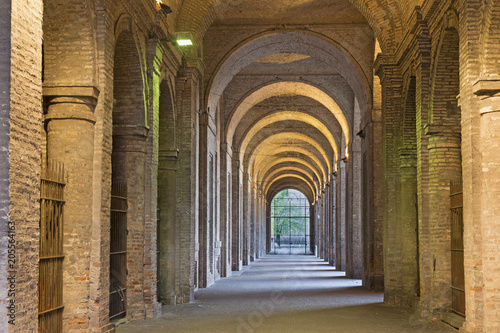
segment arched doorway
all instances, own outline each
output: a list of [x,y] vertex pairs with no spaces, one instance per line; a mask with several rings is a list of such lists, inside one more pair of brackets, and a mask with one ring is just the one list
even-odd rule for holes
[[272,200],[270,212],[271,234],[271,253],[276,254],[313,254],[310,250],[311,238],[310,205],[308,200],[305,195],[298,191],[293,189],[285,189],[277,194]]

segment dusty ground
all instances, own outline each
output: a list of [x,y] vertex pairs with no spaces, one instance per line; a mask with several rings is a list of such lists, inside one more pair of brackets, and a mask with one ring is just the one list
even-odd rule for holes
[[297,256],[269,255],[230,277],[219,281],[209,288],[200,290],[195,295],[196,301],[190,304],[163,307],[163,314],[161,319],[127,323],[118,327],[117,333],[141,332],[154,333],[160,332],[177,333],[201,332],[214,333],[261,333],[280,332],[284,333],[305,332],[349,332],[417,333],[444,332],[456,333],[456,330],[441,323],[431,323],[421,322],[407,310],[388,307],[382,304],[384,294],[369,292],[362,288],[360,280],[346,279],[343,273],[335,271],[321,260],[312,256]]

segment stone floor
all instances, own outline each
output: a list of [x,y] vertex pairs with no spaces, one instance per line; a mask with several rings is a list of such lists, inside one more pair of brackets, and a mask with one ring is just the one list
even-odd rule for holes
[[383,294],[379,293],[369,292],[362,288],[360,280],[346,279],[343,273],[335,271],[321,260],[312,256],[298,256],[268,255],[230,277],[219,281],[209,288],[200,290],[195,294],[196,301],[189,304],[163,307],[163,315],[160,319],[137,322],[132,322],[118,326],[117,333],[140,332],[155,333],[160,332],[177,333],[201,332],[212,333],[261,333],[280,332],[284,333],[305,332],[342,332],[351,333],[360,332],[403,333],[458,332],[444,323],[433,323],[421,322],[406,309],[391,308],[383,305]]

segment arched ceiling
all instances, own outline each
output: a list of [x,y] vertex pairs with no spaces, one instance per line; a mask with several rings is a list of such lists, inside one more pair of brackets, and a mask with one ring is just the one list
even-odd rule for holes
[[[232,148],[233,158],[239,160],[243,171],[250,173],[251,181],[257,184],[266,197],[271,198],[283,188],[294,188],[304,193],[313,203],[328,182],[340,159],[347,156],[352,135],[358,127],[354,120],[359,121],[371,106],[373,73],[371,66],[374,54],[374,35],[380,43],[383,52],[390,53],[394,51],[403,33],[401,22],[406,22],[412,11],[395,0],[217,0],[171,0],[178,13],[174,13],[176,22],[175,31],[191,31],[200,45],[207,35],[203,50],[206,67],[202,89],[202,104],[213,116],[216,111],[223,133],[220,140]],[[284,105],[272,105],[271,100]],[[420,0],[406,0],[416,4]],[[259,30],[256,26],[269,26]],[[334,27],[341,27],[339,33]]]
[[[283,96],[298,95],[310,97],[324,105],[335,117],[341,126],[346,142],[347,147],[350,140],[350,127],[343,112],[332,97],[320,89],[312,85],[300,82],[288,82],[287,81],[270,84],[253,92],[242,100],[231,116],[227,126],[227,130],[226,139],[228,144],[233,145],[233,140],[234,132],[241,118],[254,106],[265,99],[275,96]],[[332,139],[332,146],[334,146],[334,140]]]
[[205,33],[212,24],[284,24],[288,25],[299,24],[322,24],[345,23],[358,23],[364,20],[369,23],[381,45],[384,52],[389,52],[395,49],[403,34],[403,23],[407,21],[411,10],[417,5],[421,5],[421,0],[330,0],[277,0],[273,1],[261,0],[184,0],[179,7],[174,6],[179,12],[176,16],[176,31],[189,31],[195,33],[198,40],[202,40]]
[[[327,139],[331,148],[334,153],[335,161],[338,161],[339,154],[338,150],[338,146],[329,128],[318,119],[310,115],[295,111],[286,111],[283,112],[272,114],[265,117],[258,121],[246,134],[239,148],[240,152],[240,160],[243,161],[250,140],[262,129],[270,124],[285,120],[293,120],[303,122],[314,127],[322,133]],[[304,134],[299,133],[293,134],[287,132],[288,138],[294,137],[294,138],[309,142],[315,146],[319,146],[318,142],[311,143],[315,140]],[[328,156],[322,147],[321,149],[324,155]],[[329,161],[333,161],[333,159],[329,159]],[[254,152],[258,154],[258,151]]]

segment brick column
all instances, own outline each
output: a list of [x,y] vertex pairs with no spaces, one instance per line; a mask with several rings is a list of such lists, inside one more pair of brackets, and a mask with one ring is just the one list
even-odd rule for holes
[[344,271],[346,268],[346,258],[345,235],[345,165],[342,161],[338,161],[338,175],[336,178],[336,227],[335,236],[336,234],[336,271]]
[[400,157],[401,193],[401,232],[402,250],[400,254],[402,258],[402,268],[401,292],[398,296],[400,299],[400,304],[409,305],[412,298],[417,296],[417,292],[419,288],[418,267],[418,253],[417,234],[418,230],[417,217],[417,210],[416,151],[412,149],[403,149],[399,149]]
[[144,267],[145,225],[145,191],[146,169],[146,151],[147,129],[143,127],[132,127],[115,125],[113,129],[113,165],[112,176],[114,180],[120,180],[125,182],[127,186],[127,199],[128,203],[127,216],[127,269],[128,273],[127,278],[127,316],[134,320],[145,319],[144,288],[145,284]]
[[160,299],[168,304],[175,304],[176,300],[175,273],[174,263],[176,258],[175,255],[176,223],[175,219],[176,215],[176,191],[177,173],[176,166],[178,158],[178,151],[174,150],[159,150],[159,156],[158,179],[158,206],[159,210],[158,241],[158,248],[159,252],[158,261],[159,278],[158,285],[158,294]]
[[365,255],[371,255],[367,258],[369,269],[365,265],[365,270],[368,269],[368,283],[364,284],[368,289],[381,292],[384,288],[384,266],[383,243],[384,232],[383,227],[384,202],[383,189],[384,180],[383,177],[383,134],[382,111],[372,112],[373,121],[370,123],[369,130],[370,141],[369,168],[368,174],[369,182],[368,186],[369,190],[369,219],[368,224],[370,239],[364,241],[370,243],[370,247],[369,252],[365,251]]
[[328,218],[327,211],[328,213],[328,199],[327,188],[326,184],[322,191],[321,198],[321,214],[322,236],[321,240],[322,246],[322,257],[320,257],[326,261],[329,261],[328,234],[329,229]]
[[450,197],[450,181],[461,176],[461,138],[458,129],[449,127],[429,124],[426,128],[426,134],[429,139],[429,205],[430,251],[432,266],[427,268],[431,271],[429,280],[421,282],[430,286],[430,303],[424,302],[422,306],[427,307],[432,317],[438,317],[440,313],[451,307],[451,256],[450,252],[451,240],[451,235]]
[[64,237],[64,252],[65,256],[63,270],[64,300],[64,332],[75,332],[89,328],[89,286],[91,279],[89,272],[91,263],[92,235],[93,216],[88,212],[92,212],[93,192],[94,128],[95,120],[94,111],[99,91],[93,87],[45,87],[44,94],[48,108],[46,117],[47,139],[47,157],[64,163],[67,174],[67,184],[65,188]]
[[[232,271],[238,271],[242,269],[243,261],[243,235],[242,208],[243,200],[242,195],[243,195],[242,172],[240,169],[240,163],[238,159],[233,158],[232,171],[232,241]],[[238,152],[233,151],[233,156],[239,156]]]
[[220,185],[220,226],[221,224],[220,233],[221,233],[220,237],[222,245],[221,248],[221,277],[227,277],[231,275],[231,250],[232,240],[231,242],[232,234],[232,202],[231,183],[232,181],[230,164],[231,158],[231,150],[226,143],[221,144]]
[[316,213],[318,229],[318,251],[319,255],[318,256],[320,259],[324,259],[324,230],[324,195],[321,191],[318,197],[318,202],[316,208]]
[[384,186],[383,190],[384,196],[384,237],[383,241],[384,251],[384,278],[385,302],[389,305],[400,305],[401,273],[401,223],[399,214],[400,200],[399,154],[398,150],[400,123],[400,115],[402,108],[402,91],[403,81],[398,68],[391,56],[379,55],[376,64],[376,73],[380,77],[382,88],[383,132],[383,172]]
[[360,139],[357,135],[352,144],[353,149],[351,151],[348,163],[348,186],[347,196],[349,204],[348,216],[349,226],[349,240],[347,241],[349,245],[349,264],[347,268],[347,277],[358,279],[363,279],[363,246],[361,208],[362,189],[361,156]]
[[251,207],[250,218],[251,226],[250,234],[251,232],[250,245],[250,261],[254,261],[258,257],[257,250],[258,245],[257,244],[258,235],[257,214],[257,188],[255,182],[250,184],[251,193],[250,202]]
[[329,263],[331,266],[335,266],[335,253],[336,255],[335,246],[335,189],[335,179],[336,178],[332,177],[329,184],[329,201],[328,205],[329,221],[329,236],[328,240],[329,244]]
[[243,259],[243,265],[250,265],[250,249],[251,233],[250,235],[251,227],[251,183],[250,176],[246,171],[243,176],[243,203],[242,207],[243,215]]
[[[500,210],[500,155],[499,151],[500,143],[500,96],[500,81],[480,79],[473,85],[475,96],[470,96],[466,106],[474,107],[465,111],[472,119],[472,123],[479,126],[471,128],[462,128],[462,133],[467,135],[466,139],[478,154],[473,154],[468,162],[469,166],[464,172],[464,230],[465,264],[466,314],[466,323],[461,331],[469,333],[482,332],[496,332],[500,330],[500,293],[499,289],[500,273],[500,260],[498,249],[500,242],[499,222]],[[466,181],[467,177],[472,177],[474,181]]]
[[201,74],[197,67],[184,67],[176,79],[176,100],[177,128],[179,148],[179,157],[177,162],[176,189],[175,242],[175,256],[173,274],[175,274],[175,285],[176,303],[187,303],[194,299],[194,290],[198,287],[199,239],[199,143],[198,89]]

